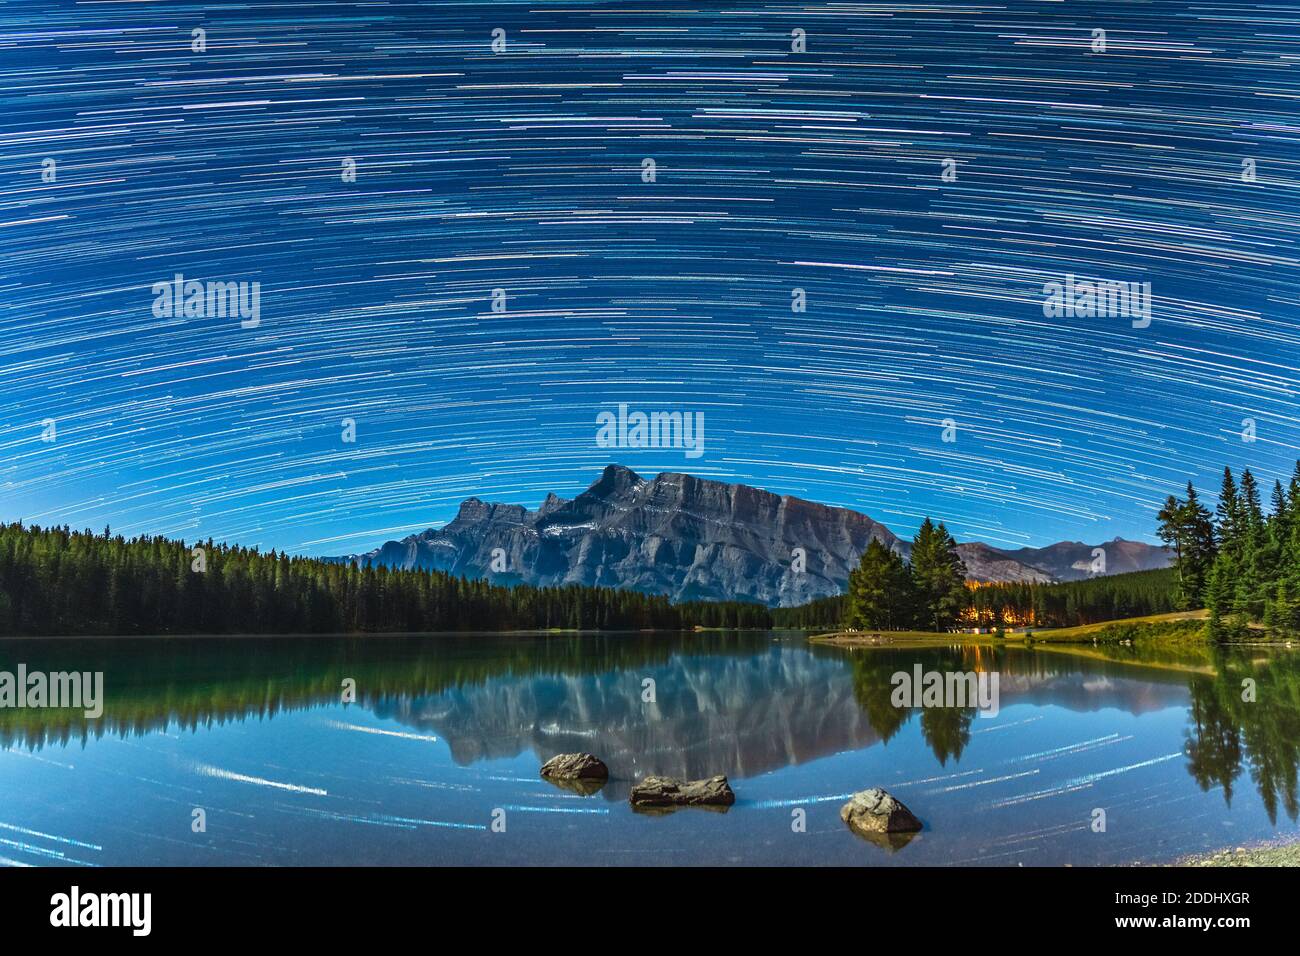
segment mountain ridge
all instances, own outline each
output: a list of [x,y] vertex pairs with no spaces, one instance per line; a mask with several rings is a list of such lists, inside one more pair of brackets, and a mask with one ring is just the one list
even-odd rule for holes
[[[739,484],[706,479],[679,472],[662,472],[649,481],[624,465],[610,464],[588,488],[570,500],[551,492],[537,509],[467,497],[448,524],[384,543],[371,551],[329,559],[351,563],[437,570],[472,578],[547,586],[581,584],[626,588],[667,595],[674,600],[741,600],[786,607],[843,592],[849,573],[872,538],[908,559],[911,544],[866,514]],[[1063,541],[1041,548],[1000,549],[977,541],[957,545],[971,580],[1045,583],[1168,566],[1166,549],[1117,538],[1098,545]]]

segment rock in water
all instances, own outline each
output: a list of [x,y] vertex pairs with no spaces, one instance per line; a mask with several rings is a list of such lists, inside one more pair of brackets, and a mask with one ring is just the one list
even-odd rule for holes
[[898,852],[910,844],[913,839],[917,837],[917,833],[913,832],[905,833],[872,833],[856,830],[852,830],[854,836],[861,841],[869,843],[885,851],[891,855]]
[[702,806],[725,807],[735,803],[735,797],[726,777],[719,775],[704,780],[684,781],[666,777],[648,776],[633,786],[630,793],[630,802],[634,808],[661,808],[683,806]]
[[850,801],[841,807],[840,818],[855,831],[862,834],[879,834],[910,833],[922,830],[922,823],[898,800],[881,788],[872,788],[854,794]]
[[576,753],[574,754],[560,754],[553,757],[541,767],[540,775],[549,780],[607,780],[609,775],[608,768],[600,759],[589,753]]

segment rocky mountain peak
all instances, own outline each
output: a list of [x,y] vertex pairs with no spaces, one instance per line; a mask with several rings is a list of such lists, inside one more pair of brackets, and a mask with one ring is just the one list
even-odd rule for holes
[[486,521],[510,521],[516,523],[522,523],[528,515],[527,509],[521,505],[484,502],[476,497],[472,497],[462,502],[453,524],[473,525]]
[[611,464],[606,466],[601,475],[583,494],[600,498],[607,498],[620,496],[635,490],[644,484],[644,480],[631,469],[625,466],[617,464]]
[[[487,503],[474,496],[463,502],[455,519],[443,528],[393,542],[347,560],[406,568],[424,568],[499,581],[546,586],[581,584],[628,588],[684,600],[738,600],[789,606],[844,592],[849,573],[873,538],[907,558],[911,545],[865,514],[742,485],[667,471],[648,481],[626,466],[611,463],[587,489],[571,500],[550,493],[535,512],[521,505]],[[973,580],[1041,582],[1075,579],[1091,573],[1094,546],[1073,542],[1009,551],[975,541],[957,546]],[[1120,539],[1098,546],[1106,551],[1106,574],[1168,565],[1165,549]],[[505,552],[505,572],[500,569],[499,552]]]

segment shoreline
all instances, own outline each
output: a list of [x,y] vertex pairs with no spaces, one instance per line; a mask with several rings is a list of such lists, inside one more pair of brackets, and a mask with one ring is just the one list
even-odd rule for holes
[[[1208,619],[1208,612],[1202,609],[1131,618],[1119,618],[1075,627],[995,633],[898,631],[879,630],[861,631],[836,631],[810,635],[808,641],[823,645],[855,648],[862,647],[917,646],[943,644],[958,644],[976,646],[1008,646],[1073,645],[1077,646],[1134,645],[1135,641],[1194,647],[1213,646],[1203,625]],[[1220,646],[1241,646],[1290,647],[1294,641],[1287,637],[1268,638],[1261,630],[1261,639],[1224,641]]]
[[180,632],[149,634],[138,633],[122,634],[42,634],[34,635],[0,634],[0,647],[5,642],[159,640],[182,639],[236,639],[240,640],[281,639],[305,640],[316,639],[353,639],[360,640],[421,637],[563,637],[636,635],[641,636],[669,635],[678,636],[702,633],[762,633],[779,632],[797,634],[807,629],[785,628],[735,628],[694,626],[689,628],[635,629],[562,628],[498,630],[384,631],[260,632]]
[[900,632],[881,631],[877,632],[836,632],[808,635],[808,642],[826,646],[853,648],[866,647],[918,647],[956,644],[989,646],[1024,643],[1022,635],[1016,635],[1023,640],[986,634],[923,632]]
[[1293,835],[1250,845],[1233,847],[1207,853],[1186,855],[1167,865],[1179,867],[1300,867],[1300,835]]

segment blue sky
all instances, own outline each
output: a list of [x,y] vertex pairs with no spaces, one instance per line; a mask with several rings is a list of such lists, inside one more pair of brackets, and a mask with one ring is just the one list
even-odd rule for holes
[[[613,459],[644,473],[686,471],[858,509],[909,535],[925,514],[946,520],[958,537],[1007,546],[1123,536],[1150,540],[1159,502],[1190,479],[1212,493],[1223,465],[1254,468],[1267,487],[1297,459],[1298,137],[1295,11],[1174,3],[857,5],[760,3],[720,15],[685,4],[509,4],[18,4],[0,10],[0,519],[221,539],[316,554],[345,553],[449,520],[465,496],[536,505],[548,491],[575,495]],[[704,414],[704,452],[598,447],[596,416],[622,403],[637,410]],[[1115,316],[1047,318],[1042,287],[1067,276],[1151,284],[1150,325]],[[155,316],[152,286],[179,273],[192,280],[260,283],[260,323],[250,329],[231,316]]]

